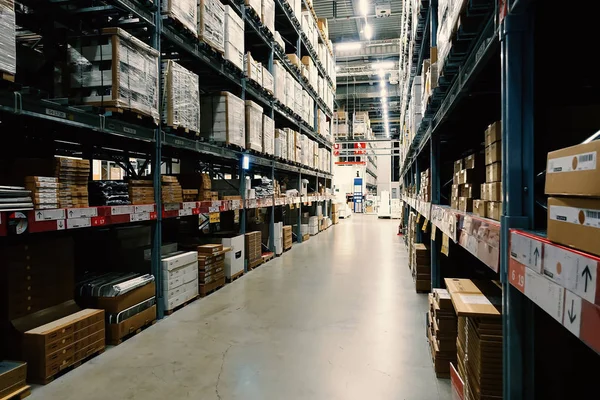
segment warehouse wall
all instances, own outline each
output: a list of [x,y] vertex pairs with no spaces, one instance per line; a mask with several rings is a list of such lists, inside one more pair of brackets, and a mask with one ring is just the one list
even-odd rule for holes
[[[392,165],[391,150],[377,150],[378,154],[390,154],[388,155],[377,155],[376,159],[377,165],[377,193],[379,194],[383,191],[389,191],[391,199],[391,178],[392,180],[391,171],[391,163]],[[387,142],[381,142],[373,143],[373,147],[380,149],[390,149],[392,146],[391,142],[385,141]]]
[[347,193],[353,193],[353,179],[357,176],[357,172],[359,173],[359,177],[363,178],[363,192],[367,191],[365,185],[366,166],[344,166],[334,165],[333,172],[333,185],[338,189],[340,194],[344,195]]

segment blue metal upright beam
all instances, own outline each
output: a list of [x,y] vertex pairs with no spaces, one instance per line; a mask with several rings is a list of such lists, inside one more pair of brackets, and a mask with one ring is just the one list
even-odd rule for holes
[[431,0],[430,5],[429,11],[431,14],[430,35],[431,41],[431,47],[437,47],[437,41],[438,19],[438,0]]
[[[441,199],[440,190],[440,139],[439,135],[433,134],[430,143],[430,173],[431,195],[431,204],[440,204]],[[441,288],[441,274],[440,261],[441,241],[436,241],[431,237],[430,242],[431,272],[431,280],[432,288]]]
[[[270,217],[269,230],[270,240],[268,241],[269,245],[269,250],[275,253],[275,228],[274,224],[275,214],[275,192],[274,190],[272,198],[273,200],[273,204],[270,208]],[[275,168],[273,163],[271,167],[271,179],[274,187],[275,181]]]
[[534,373],[534,344],[533,335],[534,329],[533,304],[508,282],[509,244],[509,229],[514,228],[533,229],[534,193],[533,181],[534,175],[533,163],[534,157],[533,139],[534,135],[534,115],[533,92],[534,66],[533,14],[530,10],[522,14],[506,16],[502,24],[501,37],[502,105],[502,138],[503,214],[501,220],[501,250],[500,255],[501,271],[500,276],[503,287],[503,354],[504,398],[508,400],[534,399],[533,377]]
[[[298,209],[297,226],[297,241],[298,243],[302,243],[301,225],[302,215],[301,216],[302,210],[302,196],[297,208]],[[302,175],[300,171],[298,175],[299,179],[298,186],[299,195],[301,196],[302,192]]]

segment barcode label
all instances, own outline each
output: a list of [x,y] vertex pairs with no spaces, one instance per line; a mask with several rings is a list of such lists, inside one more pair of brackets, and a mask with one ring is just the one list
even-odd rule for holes
[[599,219],[600,217],[600,211],[595,211],[585,210],[586,218],[595,219]]
[[561,157],[548,160],[547,173],[557,173],[578,171],[595,170],[597,162],[597,156],[596,152],[588,152],[590,153],[577,154],[577,155]]

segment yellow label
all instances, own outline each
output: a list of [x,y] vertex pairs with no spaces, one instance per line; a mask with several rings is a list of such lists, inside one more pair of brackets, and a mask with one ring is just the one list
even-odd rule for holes
[[444,232],[443,237],[441,251],[441,253],[447,256],[449,256],[449,238]]
[[212,223],[216,223],[220,222],[220,214],[219,212],[209,213],[209,222]]
[[425,217],[424,222],[422,226],[422,231],[425,232],[426,232],[429,221],[428,221]]
[[420,214],[418,214],[417,217],[416,223],[419,224],[421,220],[422,215]]
[[437,226],[433,224],[432,223],[431,236],[431,240],[434,240],[435,242],[437,230]]

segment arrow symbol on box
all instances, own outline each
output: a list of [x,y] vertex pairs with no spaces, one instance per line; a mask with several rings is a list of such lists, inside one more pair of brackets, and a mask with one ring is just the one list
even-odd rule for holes
[[69,216],[72,217],[73,216],[73,212],[71,209],[69,212]]
[[38,218],[41,218],[42,217],[42,213],[40,212],[37,213]]
[[588,265],[586,266],[582,273],[582,276],[585,277],[585,284],[584,291],[587,292],[588,283],[589,282],[587,281],[592,279],[592,275]]
[[536,247],[534,251],[534,258],[535,256],[534,266],[538,267],[537,266],[537,265],[539,254],[539,249]]
[[571,324],[574,322],[577,316],[578,315],[575,315],[573,310],[574,306],[574,299],[572,299],[571,310],[568,311],[568,316]]

